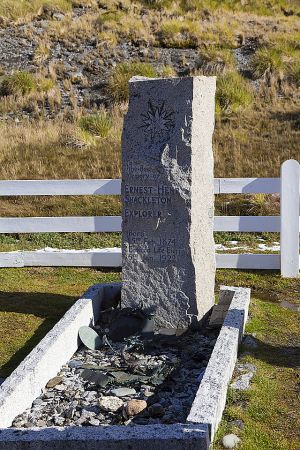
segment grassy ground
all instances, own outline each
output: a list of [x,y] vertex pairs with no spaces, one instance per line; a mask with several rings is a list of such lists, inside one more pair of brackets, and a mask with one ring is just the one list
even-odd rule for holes
[[[214,139],[215,177],[279,177],[280,163],[289,158],[299,159],[299,90],[300,74],[299,41],[299,0],[223,0],[185,0],[172,2],[168,0],[145,0],[138,2],[106,0],[99,2],[95,0],[0,0],[0,23],[11,20],[27,24],[37,13],[44,14],[50,24],[40,39],[29,26],[27,32],[35,47],[33,62],[38,63],[32,74],[11,74],[0,66],[0,114],[5,119],[0,121],[0,179],[119,178],[121,173],[120,142],[123,117],[126,110],[126,87],[128,74],[138,66],[117,65],[108,78],[108,107],[97,111],[78,106],[73,88],[79,85],[82,89],[90,83],[86,76],[80,81],[65,74],[63,66],[51,63],[51,52],[58,42],[70,45],[96,39],[97,55],[101,63],[111,56],[103,53],[103,43],[114,52],[117,44],[124,41],[133,45],[190,49],[196,50],[199,57],[199,67],[190,74],[218,75],[217,115]],[[270,272],[217,270],[217,284],[249,286],[253,289],[247,332],[254,334],[259,346],[254,350],[241,349],[240,360],[254,363],[258,367],[250,391],[242,396],[230,391],[224,416],[213,449],[222,449],[220,441],[225,432],[236,432],[242,439],[240,450],[296,450],[300,449],[299,424],[299,313],[284,308],[280,305],[283,300],[300,305],[300,280],[282,280],[278,273]],[[7,376],[53,326],[76,299],[93,283],[120,280],[120,273],[68,268],[20,268],[14,269],[0,269],[1,290],[0,295],[0,376]],[[121,213],[119,199],[115,197],[20,197],[12,199],[1,197],[0,202],[1,216],[110,215]],[[0,251],[26,250],[44,247],[82,248],[120,246],[120,234],[45,233],[37,235],[0,235]],[[279,214],[279,196],[217,196],[217,214]],[[240,74],[234,52],[250,38],[257,43],[258,49],[250,62],[248,75]],[[218,233],[214,236],[218,244],[231,239],[250,245],[257,237],[246,233],[241,234]],[[76,21],[71,18],[71,9],[80,3],[91,6]],[[69,96],[70,108],[62,110],[61,91],[63,85]],[[66,14],[61,21],[51,20],[51,12],[62,11]],[[245,424],[243,431],[237,428],[231,422],[240,418]],[[278,236],[262,234],[266,242],[278,241]],[[175,72],[172,67],[165,67],[163,76],[173,76]],[[30,120],[24,119],[21,111],[30,111]],[[6,119],[10,113],[16,120]],[[142,69],[151,73],[148,65]],[[46,117],[49,110],[52,118]]]
[[0,358],[0,376],[8,376],[10,373],[62,316],[73,303],[89,286],[95,283],[119,280],[120,274],[116,272],[100,272],[96,270],[63,268],[27,268],[25,269],[0,269],[0,276],[1,289],[0,296],[0,333],[1,337]]
[[[238,434],[242,441],[239,448],[243,450],[298,450],[300,443],[300,418],[298,412],[300,385],[300,357],[299,344],[300,314],[280,306],[282,301],[288,301],[293,304],[300,305],[300,279],[282,279],[278,272],[217,270],[216,292],[220,284],[234,285],[252,287],[252,297],[247,332],[253,334],[258,345],[255,349],[241,348],[239,361],[254,363],[257,371],[248,392],[238,394],[230,389],[223,419],[215,440],[214,450],[221,450],[220,440],[226,433],[233,432]],[[62,268],[56,269],[42,269],[22,268],[20,269],[0,269],[0,278],[2,289],[0,296],[0,326],[2,341],[0,352],[0,376],[7,376],[52,327],[82,292],[90,285],[97,282],[118,281],[121,273],[81,269]],[[232,422],[237,419],[244,421],[244,429],[240,430]]]
[[[252,295],[249,319],[246,330],[254,336],[258,345],[256,349],[241,348],[239,361],[252,363],[258,368],[251,384],[251,388],[247,393],[230,389],[223,419],[215,440],[214,450],[220,450],[224,447],[219,443],[224,435],[232,432],[239,435],[241,439],[240,449],[247,450],[298,450],[300,446],[300,426],[299,405],[300,383],[300,317],[299,313],[285,308],[280,305],[282,301],[288,301],[293,304],[300,305],[300,280],[281,279],[278,274],[254,271],[250,272],[229,270],[231,271],[219,271],[217,279],[219,283],[247,286],[252,287]],[[232,422],[238,419],[244,421],[244,429],[240,430]]]

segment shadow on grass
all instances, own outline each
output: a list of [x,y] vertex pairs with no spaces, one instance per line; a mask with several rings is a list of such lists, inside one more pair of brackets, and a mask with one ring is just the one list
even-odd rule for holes
[[[12,313],[23,314],[27,316],[29,321],[32,316],[36,318],[42,318],[43,322],[37,327],[34,333],[24,344],[0,369],[0,376],[5,377],[9,375],[41,340],[53,327],[78,298],[56,294],[42,293],[10,292],[0,292],[0,318],[2,313]],[[18,333],[18,327],[15,323],[11,323],[11,327],[6,326],[9,319],[5,314],[0,322],[0,339],[3,343],[3,337],[1,340],[1,334],[8,328],[10,334]],[[2,319],[5,323],[1,326]]]
[[246,352],[250,352],[254,357],[263,361],[271,365],[290,368],[296,368],[300,367],[300,346],[274,346],[266,343],[260,340],[255,338],[255,341],[258,346],[255,348],[250,348],[246,345],[242,345],[242,351]]

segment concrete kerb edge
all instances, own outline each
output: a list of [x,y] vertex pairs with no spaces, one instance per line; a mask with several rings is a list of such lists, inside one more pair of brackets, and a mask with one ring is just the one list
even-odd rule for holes
[[[45,450],[50,440],[54,450],[66,450],[72,442],[72,450],[84,450],[88,444],[89,450],[152,450],[154,445],[160,450],[169,450],[171,443],[174,450],[207,450],[222,416],[226,400],[227,388],[233,372],[237,356],[238,345],[242,336],[247,317],[250,298],[250,289],[222,286],[220,292],[229,291],[234,292],[233,298],[193,404],[186,424],[141,426],[135,427],[88,427],[72,427],[68,428],[58,427],[24,430],[0,428],[0,450]],[[88,289],[82,298],[77,301],[64,316],[27,357],[0,388],[0,406],[5,405],[1,408],[0,419],[0,426],[7,427],[16,415],[31,405],[51,376],[55,376],[62,365],[67,362],[77,349],[78,343],[77,338],[79,326],[92,323],[99,314],[103,294],[107,295],[107,289],[119,289],[122,283],[97,284]],[[55,364],[51,364],[52,372],[45,371],[45,358],[49,360],[49,346],[55,349],[50,358],[56,357],[59,350],[64,349],[63,357],[55,358]],[[17,412],[13,396],[24,397],[24,389],[28,389],[25,408],[22,400]],[[32,376],[38,381],[38,389],[31,389]],[[22,390],[15,386],[19,376],[21,380]],[[6,413],[10,413],[9,419],[3,419]],[[3,403],[3,396],[7,396],[7,401]],[[64,336],[60,340],[60,333]],[[70,340],[70,346],[66,341]],[[31,367],[37,361],[36,365]]]
[[234,293],[233,297],[208,364],[204,375],[194,400],[187,422],[192,423],[205,424],[209,427],[210,438],[213,442],[214,435],[221,420],[223,411],[225,407],[228,386],[232,376],[237,357],[239,344],[242,338],[248,314],[251,290],[247,288],[242,288],[227,286],[221,286],[220,296],[225,291],[230,291]]
[[0,427],[6,427],[10,426],[15,416],[21,413],[27,408],[31,406],[33,400],[40,395],[42,389],[50,378],[56,376],[62,365],[68,361],[78,348],[78,328],[83,325],[90,325],[99,314],[104,289],[117,287],[121,283],[112,283],[108,284],[99,284],[91,286],[84,294],[65,314],[30,353],[4,382],[0,388]]
[[67,429],[62,427],[54,427],[46,429],[34,429],[21,431],[16,429],[12,429],[0,430],[0,450],[48,450],[51,441],[51,449],[60,450],[102,450],[153,450],[154,447],[157,450],[209,450],[209,435],[207,427],[200,424],[176,424],[174,425],[155,425],[130,427],[120,426],[98,427],[71,427]]

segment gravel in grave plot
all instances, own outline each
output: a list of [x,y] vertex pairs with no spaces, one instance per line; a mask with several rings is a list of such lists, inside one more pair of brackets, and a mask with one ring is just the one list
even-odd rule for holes
[[210,331],[203,333],[190,331],[184,335],[178,336],[154,335],[149,340],[134,336],[119,342],[108,341],[98,350],[90,350],[82,346],[73,356],[67,365],[63,366],[57,377],[50,380],[40,396],[33,402],[32,407],[16,417],[11,426],[21,428],[63,426],[132,425],[184,423],[188,414],[217,337],[217,332]]

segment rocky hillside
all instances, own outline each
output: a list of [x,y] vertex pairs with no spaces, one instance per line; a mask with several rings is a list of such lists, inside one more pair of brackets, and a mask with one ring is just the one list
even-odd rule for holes
[[278,175],[280,162],[290,157],[299,157],[297,142],[299,137],[300,33],[300,10],[298,1],[212,0],[148,0],[137,2],[126,0],[87,0],[25,1],[3,0],[0,4],[0,82],[0,124],[2,139],[0,146],[1,178],[72,177],[114,177],[119,175],[120,165],[119,155],[122,118],[126,108],[128,79],[133,75],[160,76],[218,75],[215,145],[216,176],[243,176]]

